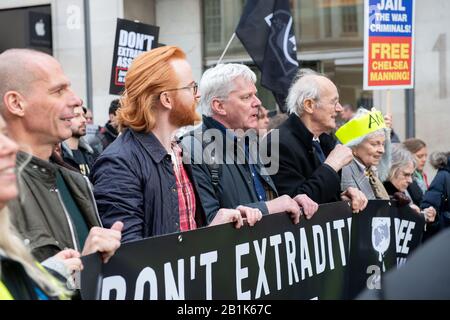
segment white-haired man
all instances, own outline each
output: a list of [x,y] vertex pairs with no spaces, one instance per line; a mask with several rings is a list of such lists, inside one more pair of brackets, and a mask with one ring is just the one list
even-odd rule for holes
[[[367,204],[367,199],[362,192],[355,188],[349,188],[340,193],[340,170],[346,165],[352,161],[352,152],[350,148],[336,143],[334,139],[328,134],[336,127],[336,116],[342,111],[336,86],[325,76],[308,69],[301,69],[289,92],[287,100],[287,107],[291,116],[279,127],[279,139],[273,139],[273,133],[269,134],[268,139],[269,150],[275,142],[279,147],[279,171],[272,177],[280,193],[284,193],[292,196],[298,194],[305,194],[318,203],[334,202],[342,199],[351,200],[353,212],[357,212],[365,208]],[[277,160],[276,155],[272,155],[273,159]]]
[[[257,97],[255,84],[256,76],[247,66],[238,64],[221,64],[206,71],[201,79],[200,88],[202,95],[200,102],[203,114],[203,125],[186,135],[182,141],[186,153],[192,163],[194,179],[208,220],[213,219],[220,207],[234,208],[241,204],[259,209],[264,214],[283,212],[288,212],[295,223],[299,221],[301,206],[306,216],[310,218],[316,211],[319,206],[305,195],[295,195],[294,199],[286,195],[278,197],[278,193],[269,175],[259,160],[259,156],[253,152],[255,145],[251,135],[245,135],[252,128],[255,134],[258,124],[258,113],[261,103]],[[215,161],[208,161],[207,157],[212,149],[215,153],[210,157]]]

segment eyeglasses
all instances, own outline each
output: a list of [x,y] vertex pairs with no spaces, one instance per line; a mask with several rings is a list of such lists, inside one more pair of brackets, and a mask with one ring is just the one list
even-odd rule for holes
[[198,84],[195,82],[190,85],[183,87],[179,88],[175,88],[171,89],[163,90],[160,94],[164,92],[171,91],[173,91],[185,89],[193,89],[193,94],[196,95],[198,91]]

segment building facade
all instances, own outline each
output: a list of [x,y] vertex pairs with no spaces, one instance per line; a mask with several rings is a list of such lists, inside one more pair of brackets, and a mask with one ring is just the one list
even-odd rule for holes
[[[9,47],[32,47],[51,53],[61,62],[75,89],[93,111],[95,122],[102,125],[106,122],[109,102],[117,96],[109,95],[109,83],[117,17],[160,26],[159,43],[180,46],[187,54],[188,59],[193,67],[194,77],[199,80],[204,69],[216,64],[233,33],[241,15],[246,0],[1,0],[0,5],[0,52]],[[386,112],[387,98],[386,91],[363,91],[363,20],[364,0],[290,0],[297,41],[298,59],[302,65],[326,73],[338,86],[342,103],[351,103],[358,106],[376,107]],[[447,125],[450,121],[449,76],[448,63],[449,55],[447,38],[450,31],[450,2],[443,0],[416,0],[415,29],[415,87],[413,91],[391,90],[391,103],[395,129],[401,139],[413,134],[428,143],[430,152],[437,150],[450,150]],[[236,37],[231,43],[223,61],[247,64],[256,71],[251,60]],[[40,22],[47,23],[49,17],[51,34],[51,43],[41,43],[32,39],[33,32],[42,32]],[[277,108],[271,93],[259,86],[259,93],[265,106],[270,109]],[[407,129],[407,116],[414,125]],[[408,111],[414,106],[415,112]]]

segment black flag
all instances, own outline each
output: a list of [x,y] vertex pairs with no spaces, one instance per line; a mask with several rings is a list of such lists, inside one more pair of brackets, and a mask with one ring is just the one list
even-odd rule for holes
[[285,102],[291,82],[295,76],[299,66],[296,56],[296,43],[293,25],[293,19],[290,12],[289,0],[247,0],[244,10],[236,30],[236,34],[261,72],[261,84],[272,92],[282,112],[286,112]]

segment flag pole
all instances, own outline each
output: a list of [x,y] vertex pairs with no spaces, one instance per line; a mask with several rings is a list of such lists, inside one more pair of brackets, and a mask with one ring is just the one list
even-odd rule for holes
[[236,35],[237,34],[233,33],[224,50],[217,63],[218,64],[220,64],[229,47],[231,44],[231,43],[234,39]]

